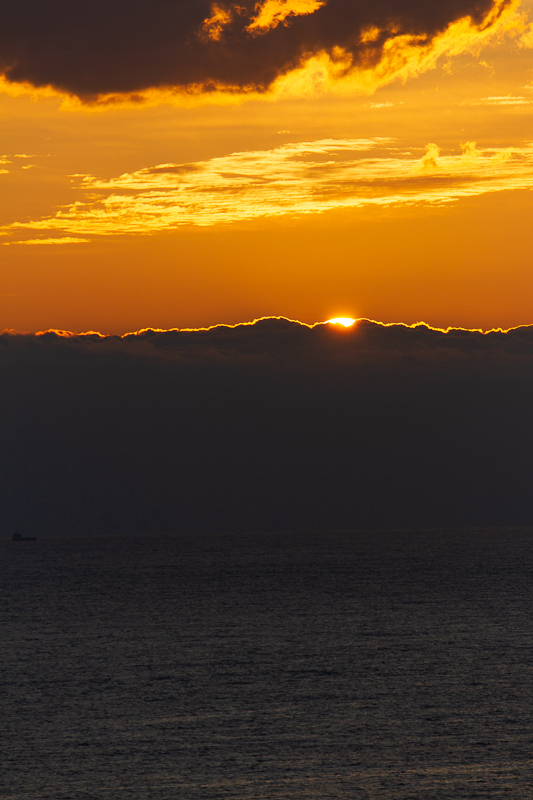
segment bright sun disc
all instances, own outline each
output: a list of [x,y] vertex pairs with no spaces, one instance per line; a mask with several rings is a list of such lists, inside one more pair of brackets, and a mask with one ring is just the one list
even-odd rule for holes
[[355,319],[349,318],[335,318],[328,320],[327,323],[334,324],[339,324],[348,327],[352,326],[355,322]]

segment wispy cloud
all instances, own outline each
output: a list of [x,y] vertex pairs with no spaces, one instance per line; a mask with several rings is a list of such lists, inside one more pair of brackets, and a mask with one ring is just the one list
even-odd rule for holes
[[256,5],[257,13],[250,23],[247,27],[247,31],[259,31],[263,32],[276,27],[288,17],[293,16],[312,14],[325,4],[325,0],[265,0],[265,3]]
[[[205,226],[263,217],[320,213],[328,210],[369,206],[395,206],[419,204],[449,204],[462,198],[495,192],[533,187],[533,145],[528,143],[521,147],[497,148],[477,148],[474,142],[463,143],[460,152],[443,155],[435,143],[428,144],[425,151],[399,151],[394,139],[335,139],[289,144],[265,151],[247,151],[193,163],[165,163],[107,180],[80,175],[80,187],[85,198],[61,209],[54,216],[30,222],[16,222],[1,229],[4,235],[25,231],[60,231],[68,237],[125,234],[148,234],[187,225]],[[74,240],[65,238],[60,240],[41,239],[30,242],[70,243]]]
[[22,240],[8,242],[4,242],[2,246],[17,245],[57,245],[70,244],[85,243],[91,241],[87,239],[71,237],[64,237],[60,238],[38,238],[20,241]]
[[472,101],[470,104],[476,106],[482,105],[503,106],[512,106],[529,105],[533,104],[533,99],[525,96],[513,96],[507,95],[505,96],[491,96]]

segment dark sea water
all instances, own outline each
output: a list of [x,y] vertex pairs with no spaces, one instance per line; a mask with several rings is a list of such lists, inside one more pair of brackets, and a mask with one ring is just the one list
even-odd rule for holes
[[1,799],[83,800],[258,798],[370,798],[388,799],[533,798],[533,530],[514,530],[367,533],[85,537],[43,538],[35,542],[0,542],[1,566]]

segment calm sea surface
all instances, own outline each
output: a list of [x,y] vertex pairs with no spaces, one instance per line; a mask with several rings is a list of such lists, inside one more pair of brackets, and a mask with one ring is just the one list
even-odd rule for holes
[[35,542],[0,542],[1,800],[25,798],[124,800],[131,798],[156,800],[377,798],[383,800],[533,797],[533,530],[492,531],[178,536],[43,538]]

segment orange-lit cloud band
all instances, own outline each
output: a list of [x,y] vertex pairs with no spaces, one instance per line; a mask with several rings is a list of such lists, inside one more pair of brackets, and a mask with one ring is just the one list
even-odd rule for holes
[[529,189],[533,186],[533,145],[504,148],[477,148],[474,142],[463,143],[460,153],[442,154],[436,144],[427,144],[425,153],[402,150],[392,139],[350,139],[295,143],[265,151],[249,151],[189,164],[163,164],[107,180],[88,176],[81,178],[80,187],[83,198],[46,218],[29,222],[15,221],[1,229],[2,235],[28,242],[27,231],[35,231],[40,241],[46,241],[48,232],[55,241],[60,233],[71,240],[90,236],[129,234],[149,234],[186,225],[207,226],[256,218],[320,213],[328,210],[369,206],[403,206],[417,204],[443,205],[467,197],[508,190]]

